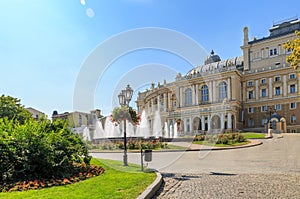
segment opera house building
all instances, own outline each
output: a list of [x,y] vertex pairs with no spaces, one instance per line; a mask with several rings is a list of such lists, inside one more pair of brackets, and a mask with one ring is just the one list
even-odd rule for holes
[[298,94],[300,90],[300,78],[295,70],[286,63],[286,56],[291,53],[283,48],[283,44],[288,40],[295,38],[295,30],[300,30],[300,20],[294,19],[273,25],[269,30],[269,35],[266,37],[249,40],[247,26],[243,31],[244,38],[241,48],[242,52],[242,56],[229,59],[223,60],[212,51],[210,55],[202,66],[196,66],[185,74],[178,74],[175,78],[174,82],[152,83],[151,87],[145,91],[139,93],[136,101],[139,114],[146,113],[148,123],[150,127],[153,126],[153,122],[156,114],[159,113],[162,126],[162,132],[163,136],[172,137],[175,132],[181,135],[209,132],[220,132],[243,131],[266,132],[268,128],[272,128],[275,133],[293,133],[300,132],[300,99]]

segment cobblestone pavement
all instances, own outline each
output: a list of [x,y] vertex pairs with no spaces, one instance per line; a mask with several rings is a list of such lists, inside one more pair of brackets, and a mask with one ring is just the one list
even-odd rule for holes
[[[156,198],[188,198],[192,199],[197,198],[276,198],[295,198],[300,199],[300,134],[285,134],[282,138],[278,138],[263,140],[263,144],[255,147],[239,149],[216,151],[171,152],[154,152],[152,159],[148,166],[157,170],[163,174],[164,180],[164,184]],[[122,153],[101,153],[97,154],[91,154],[95,157],[115,159],[122,160]],[[140,164],[140,154],[136,153],[130,153],[128,157],[130,162]]]
[[260,198],[264,199],[275,198],[298,199],[300,198],[300,175],[282,174],[236,174],[215,173],[207,174],[191,174],[187,175],[183,174],[168,174],[163,174],[164,181],[163,185],[157,194],[153,199],[192,199],[198,198],[207,199],[253,199]]

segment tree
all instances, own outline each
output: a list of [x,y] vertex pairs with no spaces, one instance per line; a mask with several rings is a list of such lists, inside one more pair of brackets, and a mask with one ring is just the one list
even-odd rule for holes
[[296,30],[295,32],[296,38],[295,38],[292,40],[287,41],[282,47],[289,51],[292,51],[290,55],[286,57],[286,60],[290,65],[292,67],[299,72],[300,72],[300,32]]
[[9,120],[13,120],[18,122],[21,124],[23,124],[25,120],[29,119],[31,118],[31,114],[25,109],[23,105],[21,105],[20,101],[21,100],[10,96],[8,96],[2,95],[0,98],[0,118],[6,118]]
[[141,119],[140,116],[132,107],[122,106],[123,107],[118,107],[114,108],[114,109],[111,115],[111,121],[114,123],[118,123],[119,125],[122,121],[126,120],[134,125],[138,125]]

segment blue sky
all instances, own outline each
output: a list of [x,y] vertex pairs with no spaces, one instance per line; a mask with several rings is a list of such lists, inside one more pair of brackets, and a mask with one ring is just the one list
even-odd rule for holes
[[[0,56],[1,64],[0,93],[20,98],[26,107],[33,107],[51,116],[53,109],[59,112],[72,111],[74,86],[82,65],[97,46],[112,36],[131,29],[149,27],[157,27],[171,29],[184,34],[195,40],[209,53],[212,49],[223,59],[234,57],[242,55],[240,48],[243,41],[243,27],[248,25],[250,39],[256,36],[260,38],[268,35],[268,30],[274,22],[297,16],[299,11],[300,2],[296,0],[290,0],[278,2],[262,0],[248,1],[237,1],[163,0],[84,0],[0,0]],[[148,49],[130,53],[113,62],[99,79],[94,95],[94,107],[102,110],[104,115],[109,114],[112,108],[116,104],[115,93],[119,92],[117,85],[123,77],[135,68],[146,63],[159,63],[170,67],[175,70],[184,74],[193,67],[184,60],[173,54],[157,50]],[[161,83],[165,77],[170,81],[168,76],[161,75]],[[148,86],[146,82],[138,88]]]

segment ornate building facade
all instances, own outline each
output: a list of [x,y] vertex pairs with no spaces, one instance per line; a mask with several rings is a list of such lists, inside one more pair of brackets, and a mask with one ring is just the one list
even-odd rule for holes
[[178,74],[173,82],[169,83],[157,84],[152,83],[150,88],[143,92],[139,92],[138,97],[136,102],[139,113],[145,112],[150,127],[153,126],[154,117],[159,113],[162,125],[163,135],[172,137],[176,131],[181,134],[191,134],[210,131],[233,131],[240,130],[264,132],[269,128],[273,128],[277,132],[300,132],[300,100],[299,96],[300,88],[300,79],[295,70],[290,67],[285,61],[286,55],[291,54],[282,47],[286,41],[295,38],[294,30],[300,30],[300,22],[297,18],[293,20],[273,25],[270,29],[270,35],[266,37],[249,41],[248,36],[248,28],[244,27],[244,40],[241,48],[243,52],[243,56],[225,60],[222,61],[218,55],[215,55],[213,51],[202,66],[198,66],[192,69],[185,75]]

